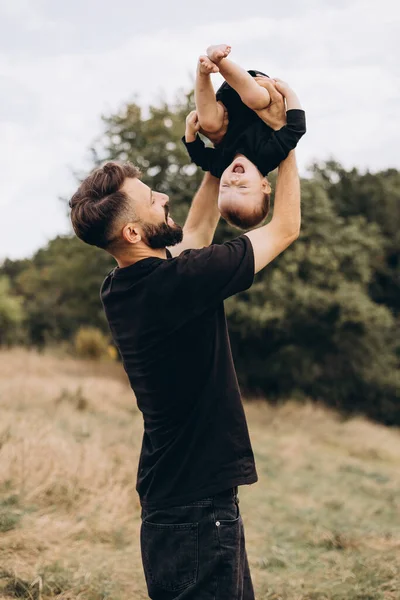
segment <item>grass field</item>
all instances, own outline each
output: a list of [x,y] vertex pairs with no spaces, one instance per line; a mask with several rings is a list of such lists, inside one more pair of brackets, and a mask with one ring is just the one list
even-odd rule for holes
[[[142,418],[120,366],[110,363],[92,363],[18,350],[0,353],[0,598],[114,600],[142,600],[147,598],[139,546],[140,512],[135,486],[137,464],[142,434]],[[259,474],[259,483],[239,488],[240,506],[245,526],[248,553],[257,600],[400,600],[400,430],[388,429],[359,418],[345,421],[322,407],[289,403],[273,408],[260,401],[245,402],[245,407]]]

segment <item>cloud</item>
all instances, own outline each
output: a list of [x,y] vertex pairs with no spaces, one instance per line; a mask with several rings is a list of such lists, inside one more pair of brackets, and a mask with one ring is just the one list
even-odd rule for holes
[[3,19],[12,22],[12,21],[17,22],[22,29],[30,31],[42,30],[52,28],[56,26],[56,21],[44,15],[41,12],[32,0],[13,0],[8,2],[4,2],[0,4],[0,14]]
[[[171,101],[179,87],[189,88],[198,56],[210,42],[225,40],[233,45],[232,59],[248,68],[258,68],[288,80],[298,92],[307,112],[308,133],[299,145],[298,158],[302,171],[312,159],[325,159],[332,154],[347,166],[356,165],[378,169],[397,165],[397,144],[400,128],[396,113],[400,97],[399,72],[394,62],[399,14],[391,10],[392,1],[384,0],[377,5],[368,0],[361,2],[329,3],[308,2],[306,11],[244,18],[233,11],[224,20],[177,29],[174,15],[159,29],[125,37],[110,49],[106,44],[96,52],[76,50],[39,56],[35,53],[12,55],[0,54],[0,74],[4,97],[0,104],[0,157],[3,174],[1,204],[6,215],[0,226],[0,256],[24,256],[68,226],[64,210],[57,197],[73,191],[75,184],[70,167],[83,171],[90,169],[87,148],[101,132],[100,114],[117,111],[121,104],[137,96],[140,103],[147,104],[165,94]],[[27,10],[27,20],[51,28],[55,18]],[[24,236],[8,234],[23,222]],[[60,34],[61,39],[71,27],[68,21]],[[16,9],[22,14],[26,5],[20,0]],[[216,76],[215,85],[222,80]]]

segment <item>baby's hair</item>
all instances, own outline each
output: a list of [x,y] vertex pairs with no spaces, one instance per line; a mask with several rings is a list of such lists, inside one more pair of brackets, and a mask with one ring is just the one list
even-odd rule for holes
[[250,229],[255,227],[261,223],[268,215],[270,207],[270,192],[263,195],[263,198],[259,206],[254,209],[252,213],[246,215],[242,214],[238,206],[223,210],[222,215],[225,220],[232,225],[240,229]]

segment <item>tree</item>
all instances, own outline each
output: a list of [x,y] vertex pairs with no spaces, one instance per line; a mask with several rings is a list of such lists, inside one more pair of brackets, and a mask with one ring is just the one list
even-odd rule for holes
[[13,294],[12,295],[9,279],[4,275],[0,275],[0,345],[11,345],[22,341],[21,325],[24,318],[24,312],[22,306],[23,299]]
[[312,171],[317,179],[321,182],[335,206],[338,214],[346,218],[362,214],[369,223],[377,223],[384,237],[382,252],[376,257],[375,266],[375,273],[370,283],[369,292],[372,298],[377,302],[389,306],[396,316],[400,314],[400,172],[394,169],[390,169],[373,174],[368,171],[362,175],[355,167],[348,171],[335,161],[331,160],[325,163],[313,165]]
[[374,258],[382,251],[384,240],[377,225],[360,216],[345,219],[336,214],[332,202],[321,184],[312,180],[302,182],[302,230],[300,238],[259,275],[256,282],[248,292],[229,300],[228,307],[231,335],[239,376],[245,390],[276,398],[289,395],[298,390],[309,396],[320,399],[348,411],[360,411],[381,419],[393,422],[400,417],[400,405],[396,390],[397,381],[394,331],[395,319],[388,308],[375,304],[368,295],[368,286],[374,275]]
[[23,295],[26,315],[26,326],[30,342],[40,348],[49,342],[70,340],[78,328],[83,325],[97,327],[108,333],[108,329],[99,298],[99,290],[105,275],[116,264],[110,255],[96,248],[85,244],[76,237],[66,236],[59,236],[37,252],[24,270],[19,273],[15,281],[15,288]]
[[[302,180],[302,228],[300,238],[258,275],[252,288],[226,302],[233,351],[240,382],[246,394],[261,394],[271,400],[298,394],[322,400],[347,412],[363,412],[384,422],[400,424],[399,337],[399,220],[400,173],[394,170],[362,174],[356,169],[347,171],[336,161],[313,166],[310,178]],[[103,251],[87,246],[75,237],[58,237],[28,261],[6,261],[0,273],[9,275],[14,293],[23,295],[30,341],[41,346],[47,341],[70,339],[80,327],[96,327],[108,332],[99,297],[99,289],[104,276],[116,263]],[[122,107],[118,114],[103,117],[105,131],[93,148],[94,165],[110,159],[130,160],[142,169],[144,182],[169,195],[174,219],[183,224],[191,201],[203,175],[191,165],[180,139],[184,132],[184,119],[193,106],[193,94],[181,94],[173,105],[165,103],[150,107],[147,118],[135,103]],[[240,233],[221,220],[215,239],[219,243]]]

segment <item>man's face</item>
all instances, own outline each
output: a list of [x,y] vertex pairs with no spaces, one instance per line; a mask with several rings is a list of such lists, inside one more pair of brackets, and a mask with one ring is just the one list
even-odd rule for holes
[[153,190],[139,179],[135,178],[127,178],[121,188],[128,196],[132,205],[133,211],[137,218],[134,224],[135,231],[139,233],[144,242],[151,248],[156,249],[175,245],[181,242],[183,237],[182,227],[175,223],[169,215],[169,199],[167,195]]

